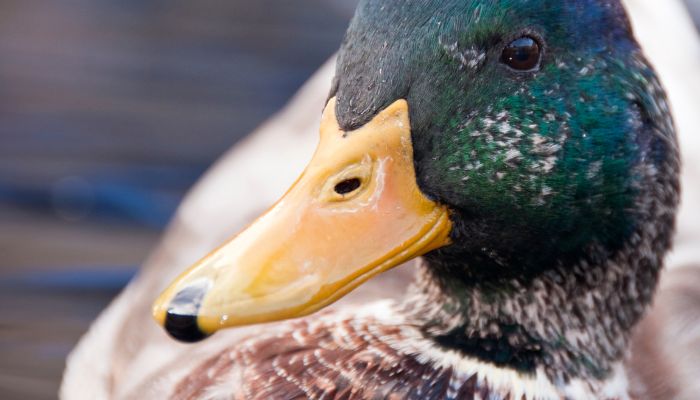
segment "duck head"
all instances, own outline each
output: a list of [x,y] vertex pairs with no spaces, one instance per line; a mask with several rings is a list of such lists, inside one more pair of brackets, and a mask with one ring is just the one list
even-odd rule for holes
[[437,345],[500,365],[526,370],[541,365],[566,375],[604,375],[623,354],[628,334],[651,300],[664,254],[670,245],[678,196],[678,154],[671,120],[663,91],[634,39],[623,8],[617,0],[480,0],[400,1],[362,0],[342,45],[332,89],[323,114],[319,147],[305,172],[281,200],[251,226],[180,276],[157,300],[153,314],[172,336],[185,341],[198,341],[222,328],[303,316],[328,305],[373,276],[413,258],[423,256],[420,275],[403,310]]

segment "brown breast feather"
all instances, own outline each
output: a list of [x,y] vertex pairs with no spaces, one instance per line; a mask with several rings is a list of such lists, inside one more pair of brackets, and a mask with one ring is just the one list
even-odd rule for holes
[[452,368],[439,368],[420,362],[414,357],[400,354],[386,343],[403,340],[399,328],[377,324],[372,320],[347,320],[328,323],[312,323],[305,320],[291,324],[292,328],[282,333],[261,338],[251,338],[211,358],[197,368],[176,386],[173,399],[196,399],[215,392],[222,397],[247,400],[272,399],[443,399],[451,398],[466,399],[515,400],[506,395],[496,397],[487,388],[478,388],[476,376],[460,379],[460,385],[450,390],[450,383],[453,373]]

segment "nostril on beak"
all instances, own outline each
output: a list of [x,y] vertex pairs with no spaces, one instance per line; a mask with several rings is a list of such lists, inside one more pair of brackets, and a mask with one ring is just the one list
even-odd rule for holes
[[340,195],[344,195],[350,193],[354,191],[360,187],[362,182],[359,178],[350,178],[352,179],[347,179],[336,184],[334,188],[335,192]]
[[202,278],[193,282],[181,290],[171,301],[165,319],[164,327],[168,334],[175,339],[183,342],[192,343],[200,341],[210,336],[202,331],[199,326],[197,320],[198,313],[204,297],[211,285],[211,281],[206,278]]

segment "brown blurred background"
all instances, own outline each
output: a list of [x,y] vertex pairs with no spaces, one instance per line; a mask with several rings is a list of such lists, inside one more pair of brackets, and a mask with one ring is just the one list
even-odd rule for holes
[[[217,157],[281,106],[307,78],[337,48],[357,0],[190,0],[0,0],[0,311],[0,399],[32,399],[55,398],[66,355],[95,316],[128,281],[157,240],[184,193]],[[696,20],[700,20],[700,0],[686,0]]]

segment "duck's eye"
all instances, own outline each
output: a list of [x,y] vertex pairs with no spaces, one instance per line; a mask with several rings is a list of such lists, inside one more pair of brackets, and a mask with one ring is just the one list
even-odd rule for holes
[[541,57],[541,48],[538,42],[533,38],[529,36],[523,36],[509,43],[503,50],[501,57],[501,62],[513,69],[519,71],[531,71],[537,68],[539,65]]
[[336,193],[340,195],[344,195],[353,192],[361,186],[361,180],[358,178],[350,178],[352,179],[347,179],[340,182],[335,185],[334,189]]

